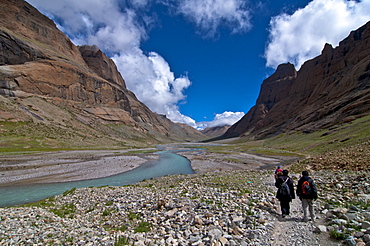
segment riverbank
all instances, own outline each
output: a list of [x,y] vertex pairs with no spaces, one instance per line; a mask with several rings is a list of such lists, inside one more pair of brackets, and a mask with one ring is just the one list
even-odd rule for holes
[[[0,156],[0,186],[19,185],[38,183],[47,183],[77,181],[101,178],[118,174],[129,171],[138,167],[148,161],[156,160],[160,157],[156,153],[129,155],[127,154],[128,150],[83,150],[79,151],[72,151],[52,152],[22,155],[16,155]],[[216,171],[237,170],[257,170],[267,168],[273,168],[280,163],[294,160],[294,157],[265,157],[243,153],[226,154],[218,153],[210,153],[204,150],[190,151],[180,152],[176,153],[185,157],[191,162],[191,166],[194,171],[198,173],[203,173]]]
[[16,155],[0,156],[0,186],[5,186],[17,184],[47,183],[56,182],[67,182],[101,178],[111,176],[131,170],[138,167],[148,161],[160,158],[155,154],[147,154],[127,155],[128,150],[83,150],[79,151],[72,151],[52,152],[32,154],[22,155]]
[[202,173],[218,171],[246,170],[259,170],[268,169],[272,170],[276,169],[276,165],[281,165],[284,163],[289,163],[293,162],[298,158],[294,156],[264,156],[256,155],[245,153],[230,153],[226,154],[220,153],[212,153],[205,150],[198,150],[182,152],[178,153],[191,161],[191,165],[193,169],[196,173]]
[[[273,177],[269,171],[253,170],[237,170],[170,176],[149,180],[133,185],[122,187],[85,188],[72,190],[40,202],[20,207],[0,208],[0,244],[7,245],[112,245],[169,245],[309,245],[332,246],[339,245],[340,241],[330,238],[330,231],[335,235],[342,233],[353,235],[353,242],[366,242],[370,235],[368,219],[370,212],[360,194],[368,193],[367,184],[370,180],[366,173],[354,172],[336,172],[332,171],[316,172],[312,174],[320,191],[319,198],[316,202],[316,223],[302,221],[302,213],[300,200],[294,200],[291,209],[291,215],[283,219],[280,214],[279,203],[275,198],[276,189],[273,185]],[[293,179],[296,183],[299,175],[291,173]],[[345,207],[350,204],[350,209]]]

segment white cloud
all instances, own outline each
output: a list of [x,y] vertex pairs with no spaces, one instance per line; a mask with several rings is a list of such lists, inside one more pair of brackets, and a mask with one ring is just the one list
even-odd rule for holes
[[232,125],[234,124],[242,118],[245,114],[244,112],[233,112],[225,111],[224,113],[220,114],[216,114],[216,115],[213,120],[214,121],[206,122],[199,122],[197,125],[197,129],[202,130],[208,127],[215,127],[219,126]]
[[178,6],[176,8],[179,14],[183,15],[191,21],[195,23],[201,30],[206,32],[206,35],[211,36],[215,35],[219,27],[224,26],[231,28],[233,33],[243,32],[248,30],[251,28],[250,17],[250,13],[246,5],[246,2],[242,0],[186,0],[178,2]]
[[165,114],[170,119],[176,122],[184,123],[195,126],[195,121],[188,117],[181,114],[176,104],[185,99],[184,90],[190,86],[191,82],[186,76],[175,78],[174,74],[170,70],[169,64],[158,54],[154,52],[149,53],[149,55],[144,55],[140,49],[136,49],[128,53],[124,53],[116,54],[113,58],[117,66],[121,70],[126,81],[131,81],[131,83],[127,83],[127,88],[134,92],[138,99],[148,106],[152,110],[160,114]]
[[59,1],[29,0],[30,3],[37,7],[45,14],[56,21],[59,28],[69,36],[75,44],[81,45],[83,44],[96,45],[106,53],[111,54],[129,89],[134,92],[137,97],[153,111],[160,114],[165,114],[171,120],[188,124],[194,127],[196,126],[195,121],[189,117],[181,114],[176,104],[185,99],[184,90],[189,87],[191,83],[187,76],[176,78],[170,70],[169,64],[159,54],[152,52],[147,55],[140,49],[140,42],[147,38],[147,29],[149,24],[154,21],[145,11],[145,6],[149,3],[148,0],[136,0],[125,2],[129,5],[123,6],[126,3],[115,0],[67,0]]
[[355,1],[339,0],[313,0],[305,8],[297,10],[293,15],[282,14],[271,19],[270,24],[270,39],[265,51],[266,63],[267,66],[276,68],[280,63],[291,62],[298,68],[306,61],[320,54],[325,44],[329,43],[335,46],[348,35],[350,31],[356,29],[370,20],[370,0]]

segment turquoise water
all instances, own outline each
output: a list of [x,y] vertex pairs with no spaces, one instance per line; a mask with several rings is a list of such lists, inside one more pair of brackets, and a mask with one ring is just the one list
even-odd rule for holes
[[22,186],[0,187],[0,207],[13,206],[37,201],[56,195],[61,194],[64,192],[73,188],[94,187],[109,185],[110,186],[120,186],[137,183],[145,179],[155,178],[167,175],[184,174],[190,174],[194,173],[191,167],[189,160],[179,155],[167,151],[163,152],[159,152],[160,160],[150,161],[133,170],[120,174],[104,178],[90,180],[71,182],[44,184],[37,184]]

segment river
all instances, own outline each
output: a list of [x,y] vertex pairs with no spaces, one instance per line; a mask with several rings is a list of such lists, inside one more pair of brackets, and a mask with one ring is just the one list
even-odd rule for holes
[[80,181],[69,182],[51,183],[0,187],[0,207],[19,205],[37,201],[56,195],[61,194],[67,190],[74,188],[109,186],[120,186],[132,184],[139,182],[145,179],[155,178],[167,175],[184,174],[190,174],[194,173],[189,160],[181,156],[168,151],[157,152],[160,156],[159,160],[151,161],[148,162],[135,169],[116,175],[108,177],[96,179]]

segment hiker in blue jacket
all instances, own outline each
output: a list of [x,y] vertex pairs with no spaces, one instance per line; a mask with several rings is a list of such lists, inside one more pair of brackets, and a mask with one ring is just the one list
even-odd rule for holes
[[302,176],[298,182],[296,192],[297,196],[299,197],[302,202],[302,206],[304,214],[304,216],[303,221],[307,222],[308,220],[308,210],[309,208],[310,216],[313,223],[315,220],[314,209],[314,205],[313,201],[317,199],[318,196],[316,186],[314,182],[309,176],[308,171],[302,171]]
[[279,176],[276,180],[275,185],[278,189],[276,197],[280,202],[281,210],[283,219],[284,218],[290,214],[290,203],[295,197],[293,182],[293,181],[288,175],[288,170],[283,170],[282,172],[282,176]]

